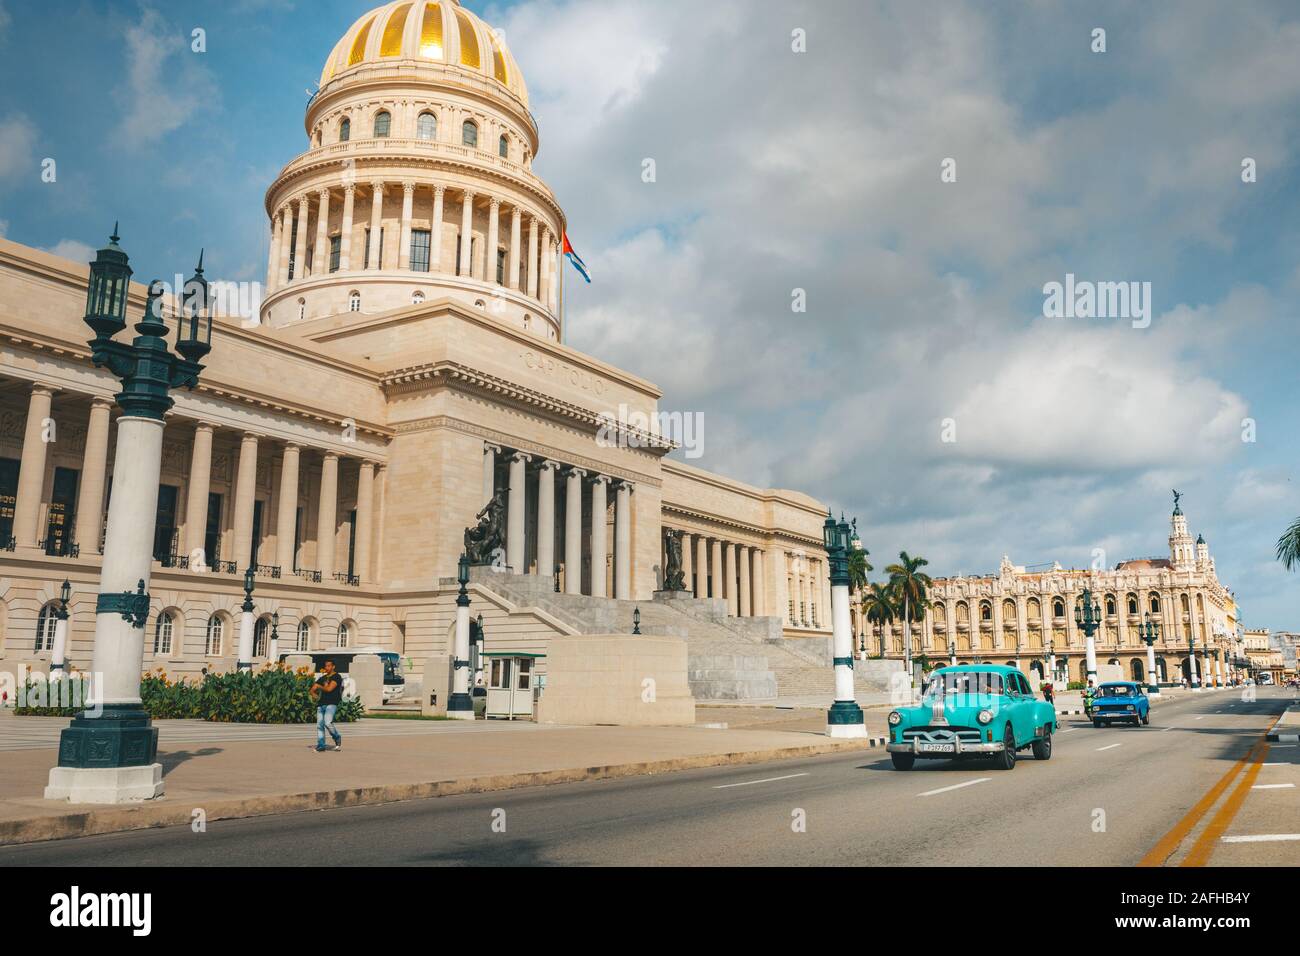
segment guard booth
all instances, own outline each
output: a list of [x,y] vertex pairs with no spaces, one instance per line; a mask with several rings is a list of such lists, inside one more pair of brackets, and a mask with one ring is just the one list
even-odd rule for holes
[[544,684],[542,677],[537,671],[539,661],[546,655],[511,652],[488,652],[483,654],[487,673],[487,688],[486,717],[510,719],[522,718],[535,719],[535,702]]

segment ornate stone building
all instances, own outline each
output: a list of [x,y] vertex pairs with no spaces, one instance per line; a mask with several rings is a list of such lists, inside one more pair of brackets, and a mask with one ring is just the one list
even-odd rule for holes
[[[541,144],[523,78],[504,42],[456,0],[390,3],[362,15],[331,52],[306,113],[307,150],[286,165],[265,194],[270,241],[265,296],[251,321],[219,317],[199,389],[180,393],[166,425],[144,663],[179,673],[234,666],[241,573],[256,569],[257,663],[267,659],[270,615],[278,611],[281,651],[362,645],[396,649],[414,662],[448,650],[462,534],[497,489],[508,489],[506,575],[479,575],[473,587],[474,612],[483,615],[489,650],[543,654],[549,636],[581,630],[600,600],[604,622],[630,628],[633,602],[650,602],[662,579],[664,527],[684,530],[688,585],[698,596],[725,600],[723,631],[776,634],[819,652],[829,633],[828,582],[821,540],[822,505],[800,492],[755,488],[665,458],[673,444],[657,430],[620,427],[615,441],[602,440],[602,426],[623,409],[656,423],[662,394],[654,384],[566,345],[559,247],[566,221],[556,197],[531,168]],[[71,584],[69,661],[84,668],[90,659],[104,519],[112,487],[116,380],[91,364],[83,313],[88,267],[0,239],[0,670],[49,666],[54,602],[65,577]],[[145,286],[132,284],[128,316],[136,322],[144,306]]]
[[[1237,611],[1231,594],[1217,578],[1214,560],[1203,537],[1191,538],[1183,510],[1176,504],[1170,518],[1169,556],[1125,560],[1108,570],[1064,569],[1059,564],[1033,569],[1015,565],[1004,556],[997,574],[936,579],[924,621],[913,624],[913,654],[946,664],[952,649],[959,662],[985,661],[1015,665],[1033,677],[1045,677],[1054,652],[1058,675],[1081,681],[1086,676],[1085,639],[1074,618],[1074,607],[1086,585],[1102,610],[1103,622],[1094,639],[1098,664],[1118,665],[1128,679],[1143,680],[1146,676],[1146,646],[1137,630],[1149,616],[1160,624],[1160,636],[1155,645],[1156,664],[1161,680],[1174,681],[1189,673],[1189,652],[1194,640],[1199,674],[1209,653],[1211,678],[1228,676],[1238,638]],[[903,657],[903,627],[897,623],[886,629],[884,656]]]

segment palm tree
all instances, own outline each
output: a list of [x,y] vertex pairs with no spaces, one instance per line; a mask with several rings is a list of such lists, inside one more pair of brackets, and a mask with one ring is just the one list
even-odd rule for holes
[[869,583],[863,595],[861,605],[865,619],[875,626],[881,641],[881,655],[884,656],[883,631],[884,626],[893,621],[897,615],[897,609],[894,600],[894,596],[888,584],[880,582]]
[[862,547],[850,548],[848,555],[847,568],[849,576],[849,593],[851,602],[855,593],[860,594],[867,585],[867,576],[874,568],[867,560],[868,551]]
[[885,570],[890,576],[890,585],[903,609],[902,619],[903,625],[906,669],[910,682],[912,678],[911,652],[912,648],[911,624],[924,618],[924,610],[929,604],[928,593],[933,584],[932,579],[919,569],[929,564],[928,560],[918,556],[913,559],[905,550],[899,553],[899,562],[889,565]]
[[1296,565],[1300,565],[1300,518],[1297,518],[1278,540],[1276,558],[1282,562],[1288,571],[1293,569]]

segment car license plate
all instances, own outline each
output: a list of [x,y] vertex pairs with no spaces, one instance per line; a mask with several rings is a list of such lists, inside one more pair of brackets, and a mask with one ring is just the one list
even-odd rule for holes
[[919,751],[924,752],[951,753],[955,752],[955,745],[948,743],[920,743],[918,746]]

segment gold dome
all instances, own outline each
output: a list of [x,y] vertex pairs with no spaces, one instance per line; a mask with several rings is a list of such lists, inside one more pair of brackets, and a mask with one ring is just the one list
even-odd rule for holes
[[357,19],[336,45],[326,62],[320,81],[321,87],[347,71],[362,64],[379,64],[401,60],[425,60],[445,63],[478,73],[494,80],[528,104],[527,88],[517,64],[502,39],[476,15],[460,6],[459,0],[397,0],[371,10]]

